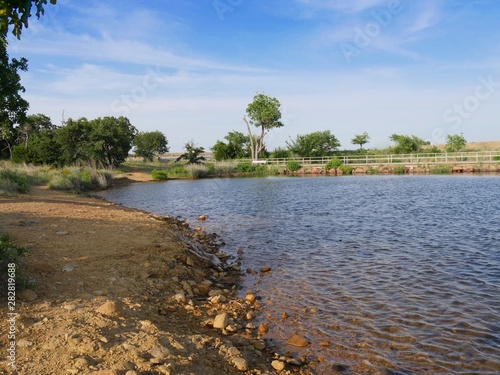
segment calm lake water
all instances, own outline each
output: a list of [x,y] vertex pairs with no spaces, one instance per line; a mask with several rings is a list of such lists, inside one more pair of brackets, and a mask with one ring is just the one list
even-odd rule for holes
[[[195,218],[202,213],[210,216],[202,225],[207,231],[219,233],[227,243],[226,252],[234,254],[239,247],[244,250],[243,269],[249,267],[256,270],[267,264],[273,268],[269,274],[247,278],[245,288],[258,289],[271,321],[270,336],[285,341],[293,332],[305,336],[313,343],[300,354],[324,357],[324,361],[315,367],[320,374],[500,374],[500,176],[384,176],[346,177],[289,178],[285,177],[222,179],[136,184],[101,194],[107,199],[162,215],[180,216],[197,225]],[[319,342],[330,342],[330,347],[322,347]],[[283,311],[289,315],[289,319],[281,319]],[[298,348],[287,348],[295,353]]]

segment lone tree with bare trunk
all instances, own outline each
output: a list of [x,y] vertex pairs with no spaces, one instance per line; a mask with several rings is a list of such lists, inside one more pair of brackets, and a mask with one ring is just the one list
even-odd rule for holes
[[[258,160],[259,155],[265,145],[264,140],[265,135],[272,129],[282,127],[284,124],[280,121],[281,117],[281,103],[275,98],[270,97],[264,94],[258,94],[254,96],[253,102],[249,104],[246,110],[248,117],[244,115],[243,119],[246,124],[249,135],[251,155],[252,160]],[[260,129],[260,134],[254,135],[251,130],[250,124]]]

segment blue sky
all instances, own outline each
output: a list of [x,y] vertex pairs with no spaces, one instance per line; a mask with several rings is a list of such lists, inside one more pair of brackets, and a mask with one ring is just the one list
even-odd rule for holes
[[189,139],[207,149],[233,129],[246,132],[242,117],[255,94],[263,92],[278,99],[282,103],[284,127],[268,134],[267,149],[283,146],[288,138],[318,130],[331,130],[341,142],[341,148],[356,148],[351,143],[352,137],[365,131],[372,137],[368,147],[388,147],[390,134],[414,134],[435,144],[443,143],[445,135],[463,133],[468,141],[500,140],[500,0],[214,0],[82,1],[58,0],[39,21],[33,18],[19,41],[9,37],[11,57],[25,56],[29,61],[29,71],[22,76],[31,113],[44,113],[60,124],[63,111],[66,118],[114,116],[127,116],[140,131],[160,130],[167,136],[172,151],[180,151]]

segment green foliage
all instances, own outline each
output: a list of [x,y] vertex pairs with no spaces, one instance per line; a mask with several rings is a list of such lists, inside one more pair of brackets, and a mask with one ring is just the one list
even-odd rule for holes
[[156,180],[163,181],[168,180],[168,171],[164,170],[160,170],[154,169],[151,174],[153,179]]
[[[4,37],[4,33],[0,29],[0,156],[5,156],[10,157],[12,149],[17,139],[17,131],[14,127],[23,122],[26,117],[26,112],[29,106],[28,102],[20,94],[25,92],[25,88],[20,83],[21,80],[19,72],[28,70],[27,60],[24,57],[19,60],[15,59],[10,60],[7,51],[7,42]],[[5,6],[2,1],[0,3],[0,13]],[[5,22],[2,16],[0,23],[0,27]]]
[[446,144],[445,148],[446,152],[458,152],[464,149],[467,143],[466,139],[464,137],[462,132],[461,134],[449,135],[446,136]]
[[188,161],[188,164],[200,164],[206,159],[204,156],[200,155],[205,152],[204,148],[202,147],[198,147],[193,143],[195,142],[191,140],[185,144],[186,153],[183,154],[179,156],[176,160],[177,161],[184,159]]
[[429,142],[424,140],[413,135],[410,136],[394,134],[390,136],[391,141],[395,142],[395,145],[393,149],[395,153],[410,154],[408,153],[419,152],[422,148],[422,146],[431,144]]
[[344,165],[344,164],[340,166],[339,165],[339,170],[341,170],[343,174],[348,175],[352,174],[353,170],[353,167],[349,165]]
[[452,169],[453,167],[449,165],[432,165],[430,169],[430,173],[435,174],[450,174],[452,173]]
[[[49,2],[46,0],[2,0],[0,3],[0,35],[6,35],[10,26],[12,26],[12,34],[20,39],[23,27],[28,29],[28,18],[32,15],[31,10],[34,5],[35,7],[37,19],[45,12],[44,6]],[[56,0],[50,0],[50,4],[56,4]]]
[[[276,98],[268,96],[264,94],[258,94],[254,96],[252,103],[247,106],[246,112],[249,119],[243,118],[247,126],[247,129],[249,133],[249,140],[252,160],[258,159],[260,153],[264,147],[264,138],[266,133],[272,129],[281,127],[285,125],[281,121],[281,104]],[[260,134],[256,135],[252,134],[249,124],[250,124],[260,129]]]
[[168,170],[168,176],[171,177],[175,178],[182,177],[187,177],[189,174],[187,170],[182,166],[177,166]]
[[0,294],[5,296],[7,290],[8,280],[7,274],[10,267],[8,266],[14,264],[16,269],[16,273],[15,282],[17,288],[22,288],[26,286],[27,282],[25,278],[17,271],[18,267],[19,259],[22,256],[27,252],[26,248],[15,245],[9,238],[8,234],[4,233],[0,233],[0,273],[3,277],[0,277]]
[[398,166],[394,166],[393,171],[394,174],[403,174],[404,172],[404,166],[400,165],[396,165]]
[[250,155],[250,141],[249,136],[245,136],[243,133],[236,131],[229,132],[224,138],[227,140],[227,143],[217,140],[216,144],[211,148],[215,160],[220,161],[224,160],[235,159],[248,158]]
[[297,171],[301,168],[301,164],[299,162],[292,160],[291,160],[286,163],[286,165],[287,169],[292,172]]
[[360,148],[362,148],[364,144],[368,143],[370,137],[367,132],[364,132],[364,133],[357,135],[351,140],[351,143],[354,145],[360,145]]
[[245,162],[243,163],[239,163],[237,164],[235,169],[235,173],[245,173],[262,174],[266,173],[268,170],[266,165],[256,164],[254,164]]
[[105,171],[101,171],[91,168],[66,168],[56,172],[48,183],[49,188],[55,190],[71,191],[79,193],[94,190],[102,190],[111,186],[113,182],[113,177],[111,173]]
[[493,160],[496,161],[500,161],[500,156],[493,156]]
[[132,142],[136,133],[135,127],[131,125],[128,119],[124,117],[104,117],[89,121],[85,118],[81,118],[77,120],[68,119],[67,123],[56,132],[55,140],[59,145],[62,157],[61,158],[63,165],[70,165],[78,163],[90,163],[107,167],[116,167],[125,161],[132,146]]
[[152,131],[150,132],[140,132],[135,135],[133,142],[133,146],[135,146],[135,155],[141,157],[145,160],[153,161],[153,158],[158,155],[169,151],[168,142],[165,136],[162,132],[158,131]]
[[343,164],[342,161],[337,158],[332,158],[325,166],[325,170],[329,170],[334,169],[335,171]]
[[272,158],[280,158],[278,159],[285,158],[289,158],[290,156],[290,152],[288,149],[280,147],[277,147],[276,149],[271,152],[269,157]]
[[187,164],[185,168],[191,178],[194,179],[203,178],[208,176],[210,171],[208,167],[204,165],[196,164]]
[[324,131],[319,131],[303,135],[298,135],[295,141],[290,138],[290,142],[286,142],[290,151],[302,157],[319,157],[332,155],[332,154],[340,145],[340,143],[336,137],[328,130]]
[[0,194],[26,193],[30,190],[32,180],[30,178],[26,173],[13,170],[5,169],[0,171]]

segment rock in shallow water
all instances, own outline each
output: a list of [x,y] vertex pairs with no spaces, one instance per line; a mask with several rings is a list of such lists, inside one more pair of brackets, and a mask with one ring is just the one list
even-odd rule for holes
[[306,339],[300,336],[296,335],[294,335],[287,340],[286,343],[293,346],[301,347],[305,347],[309,345],[309,341]]

